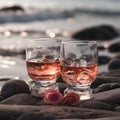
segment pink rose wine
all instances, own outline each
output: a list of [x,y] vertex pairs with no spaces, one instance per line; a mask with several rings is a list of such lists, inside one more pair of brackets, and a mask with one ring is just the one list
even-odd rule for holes
[[31,78],[35,81],[47,81],[56,80],[60,75],[60,73],[61,69],[59,60],[52,62],[40,62],[37,60],[28,60],[30,61],[26,61],[28,73]]
[[89,84],[93,81],[94,81],[95,78],[98,70],[98,66],[97,65],[93,65],[84,67],[73,67],[62,65],[61,68],[61,74],[64,81],[69,84],[78,84],[80,85],[85,84]]

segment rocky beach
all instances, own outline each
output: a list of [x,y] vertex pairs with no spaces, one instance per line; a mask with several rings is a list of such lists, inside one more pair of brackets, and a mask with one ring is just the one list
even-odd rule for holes
[[[12,2],[8,1],[0,2],[0,56],[0,91],[1,89],[0,98],[0,120],[120,120],[120,22],[119,24],[120,16],[120,8],[119,10],[120,1],[118,0],[114,1],[102,0],[98,2],[95,0],[79,0],[71,1],[66,0],[62,3],[55,0],[51,0],[51,3],[46,0],[41,5],[41,1],[36,0],[30,3],[26,0],[23,2],[19,2],[15,0]],[[42,98],[38,98],[31,95],[30,84],[30,79],[27,73],[25,59],[25,55],[26,41],[27,37],[33,37],[31,36],[48,37],[58,37],[62,39],[69,39],[83,41],[89,40],[93,40],[97,41],[98,45],[98,64],[99,68],[97,76],[95,80],[91,85],[91,89],[93,89],[93,98],[90,100],[80,101],[80,104],[76,106],[64,105],[49,105],[44,102]],[[67,87],[60,76],[57,81],[60,91],[62,94],[66,87]]]

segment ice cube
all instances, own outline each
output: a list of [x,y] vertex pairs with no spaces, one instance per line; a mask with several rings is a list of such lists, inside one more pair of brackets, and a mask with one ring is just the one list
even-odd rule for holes
[[68,66],[71,66],[73,64],[73,60],[69,58],[68,58],[64,60],[64,64]]
[[66,58],[76,59],[76,55],[73,53],[68,53],[66,56]]
[[87,64],[86,60],[82,59],[81,59],[79,63],[80,66],[82,67],[86,67],[87,65]]
[[54,56],[50,55],[45,55],[45,57],[44,61],[47,62],[53,62],[54,60]]

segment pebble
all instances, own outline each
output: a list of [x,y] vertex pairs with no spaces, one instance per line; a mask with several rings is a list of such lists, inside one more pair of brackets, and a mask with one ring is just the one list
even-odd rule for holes
[[101,56],[98,56],[98,65],[101,65],[108,64],[111,59],[111,57],[107,56],[103,56],[105,55]]
[[120,51],[120,42],[114,42],[116,43],[111,43],[113,44],[109,45],[108,50],[109,52],[114,53],[119,53]]
[[110,40],[118,36],[118,34],[116,30],[113,26],[105,24],[103,25],[96,26],[88,28],[87,28],[81,31],[79,31],[73,34],[72,37],[72,38],[82,40]]
[[36,99],[32,96],[28,94],[24,93],[20,93],[22,94],[17,94],[5,99],[0,102],[0,104],[7,104],[14,105],[12,104],[17,105],[35,105],[37,100],[38,99]]
[[6,82],[3,86],[1,90],[1,95],[5,98],[9,97],[16,94],[22,93],[26,93],[30,94],[30,90],[29,87],[25,81],[21,80],[10,80]]
[[120,83],[104,83],[106,84],[102,84],[98,86],[98,87],[94,89],[94,93],[102,92],[105,91],[113,89],[120,88]]
[[108,69],[109,71],[112,70],[116,69],[120,69],[120,59],[112,59],[108,64]]

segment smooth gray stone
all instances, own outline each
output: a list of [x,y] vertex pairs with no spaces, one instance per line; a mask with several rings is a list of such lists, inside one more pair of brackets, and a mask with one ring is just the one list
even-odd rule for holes
[[98,58],[98,65],[102,65],[107,64],[110,62],[111,58],[111,57],[103,55],[100,55]]
[[5,98],[7,98],[16,94],[22,93],[26,93],[30,94],[30,90],[29,87],[25,81],[21,80],[10,80],[6,82],[2,87],[1,91],[1,95]]
[[105,76],[120,77],[120,69],[114,69],[116,70],[110,70],[109,72],[102,74]]
[[120,69],[120,58],[118,59],[117,57],[115,60],[115,58],[111,60],[110,61],[108,64],[108,69],[109,71],[117,69]]
[[116,88],[118,89],[109,90],[104,92],[101,92],[94,94],[94,98],[93,99],[97,101],[105,102],[113,106],[117,106],[120,105],[120,88]]
[[86,120],[120,120],[120,116],[115,117],[117,116],[113,117],[109,117],[103,118],[91,119],[83,119]]
[[119,53],[120,51],[120,41],[116,42],[115,42],[110,45],[109,44],[108,51],[114,53]]
[[91,83],[91,88],[96,88],[100,85],[104,83],[120,83],[120,77],[116,77],[108,76],[96,76],[98,77],[94,80],[96,81],[93,81],[92,85]]
[[[106,117],[119,116],[120,114],[120,112],[117,112],[102,110],[89,109],[77,107],[63,106],[51,106],[47,105],[43,106],[36,106],[16,105],[0,105],[0,120],[26,120],[27,117],[27,120],[45,120],[46,117],[48,120],[49,116],[54,119],[69,119],[67,118],[74,119],[86,119],[101,118]],[[35,117],[30,117],[33,115]],[[50,120],[52,120],[51,118]],[[24,119],[21,119],[22,118]]]
[[113,108],[110,104],[98,101],[96,101],[93,99],[92,99],[90,100],[81,101],[80,106],[80,107],[92,109],[106,110],[113,110]]
[[116,108],[113,110],[118,111],[120,112],[120,106],[116,106],[118,107],[114,107]]
[[77,32],[72,35],[72,39],[73,38],[80,40],[106,40],[107,41],[112,39],[118,36],[118,34],[116,30],[113,26],[105,24],[102,25],[96,26],[95,26],[88,28],[86,28]]
[[120,88],[120,83],[105,83],[100,85],[92,91],[94,91],[94,93],[96,93],[101,92],[113,89]]
[[19,105],[36,105],[37,99],[30,95],[25,93],[20,93],[22,94],[17,94],[5,99],[0,102],[0,104],[7,104],[14,105],[12,104],[16,105],[14,104]]

